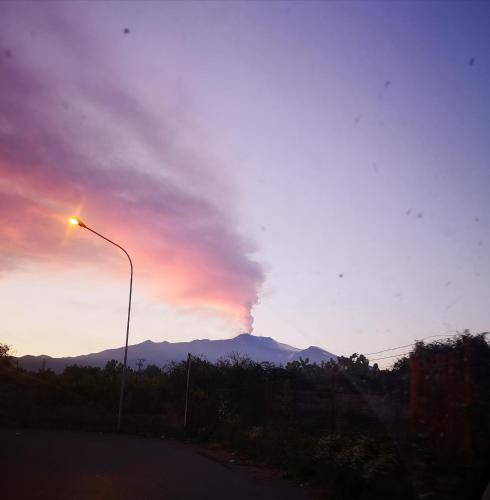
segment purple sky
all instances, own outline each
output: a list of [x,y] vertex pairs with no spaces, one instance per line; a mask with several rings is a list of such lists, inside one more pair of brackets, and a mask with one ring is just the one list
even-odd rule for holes
[[336,353],[367,352],[408,343],[417,338],[469,328],[475,331],[489,330],[488,284],[490,277],[490,95],[490,5],[484,3],[262,2],[7,3],[0,3],[0,296],[6,312],[1,340],[12,344],[19,354],[77,354],[117,346],[123,342],[127,271],[124,257],[80,229],[68,230],[65,216],[77,213],[90,225],[127,246],[136,264],[134,319],[131,342],[229,337],[253,326],[256,333],[301,347],[316,344]]

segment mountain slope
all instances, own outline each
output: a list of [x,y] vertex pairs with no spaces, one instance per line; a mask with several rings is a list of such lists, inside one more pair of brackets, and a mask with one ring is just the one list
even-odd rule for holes
[[[336,356],[318,347],[312,346],[303,350],[284,344],[280,343],[269,337],[259,337],[244,333],[232,339],[212,340],[207,339],[173,343],[165,341],[157,343],[148,340],[128,347],[128,366],[135,367],[138,359],[144,359],[144,365],[153,364],[160,366],[172,361],[178,362],[187,358],[187,353],[204,358],[212,363],[231,354],[236,353],[242,356],[247,356],[256,361],[266,361],[278,364],[285,364],[290,361],[308,358],[310,362],[317,362],[335,360]],[[55,371],[62,371],[65,366],[72,365],[103,367],[107,362],[113,359],[122,362],[124,354],[124,348],[116,348],[90,354],[73,357],[57,358],[46,356],[23,356],[18,358],[19,366],[31,371],[37,371],[44,366]]]

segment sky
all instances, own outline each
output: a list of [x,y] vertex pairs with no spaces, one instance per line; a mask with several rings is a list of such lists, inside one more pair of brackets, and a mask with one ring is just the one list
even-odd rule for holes
[[124,344],[129,268],[125,255],[87,231],[67,224],[69,215],[78,215],[88,226],[125,246],[135,263],[134,294],[130,342],[229,338],[247,330],[301,348],[315,344],[337,354],[366,353],[409,343],[431,335],[446,335],[469,328],[474,333],[489,330],[490,231],[490,4],[482,2],[40,2],[0,2],[0,298],[2,317],[0,341],[10,344],[16,354],[78,355]]

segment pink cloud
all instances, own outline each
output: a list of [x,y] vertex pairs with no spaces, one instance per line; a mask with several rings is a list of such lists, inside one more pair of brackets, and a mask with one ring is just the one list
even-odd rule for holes
[[[66,67],[62,78],[42,70],[12,50],[0,54],[0,72],[2,79],[0,100],[0,273],[10,272],[24,262],[35,261],[58,267],[73,266],[74,259],[95,265],[109,258],[110,250],[81,230],[66,236],[66,217],[76,209],[88,225],[116,240],[128,249],[135,263],[137,286],[145,286],[159,300],[178,305],[217,309],[240,320],[245,328],[251,329],[251,309],[257,301],[257,293],[264,277],[261,267],[248,256],[254,247],[235,232],[232,211],[223,201],[232,197],[224,191],[221,179],[213,177],[211,168],[196,160],[198,151],[186,155],[179,149],[178,134],[172,124],[179,116],[158,116],[112,79],[94,69],[93,80],[88,79],[91,60],[90,48],[83,52],[83,35],[72,34],[69,40],[76,49],[77,64]],[[0,48],[8,46],[10,40],[0,39]],[[67,29],[60,20],[60,37]],[[80,72],[73,69],[82,65]]]

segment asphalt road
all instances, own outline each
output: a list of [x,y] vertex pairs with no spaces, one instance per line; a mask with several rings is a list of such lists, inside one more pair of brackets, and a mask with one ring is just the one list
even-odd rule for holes
[[203,456],[191,447],[165,441],[131,436],[75,432],[0,429],[0,497],[4,500],[28,499],[33,500],[73,500],[180,499],[284,500],[305,499],[306,495],[300,488],[276,479],[260,479],[237,465],[222,463]]

